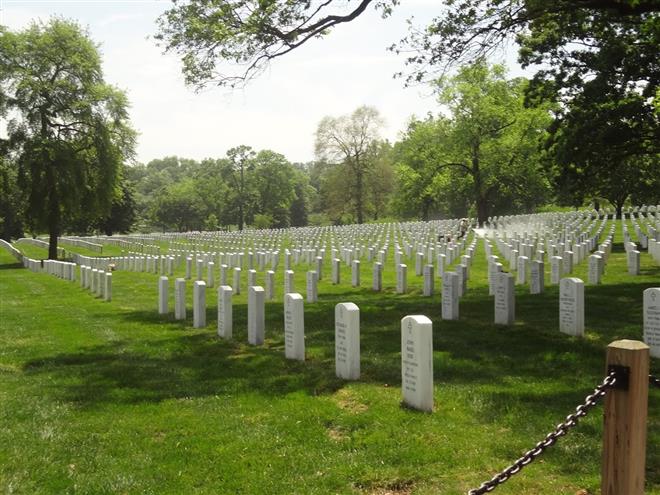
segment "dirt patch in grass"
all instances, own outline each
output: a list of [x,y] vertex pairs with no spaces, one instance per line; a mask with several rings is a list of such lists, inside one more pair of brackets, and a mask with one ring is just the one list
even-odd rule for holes
[[360,484],[356,487],[363,495],[409,495],[412,491],[414,487],[414,482],[410,480],[394,480],[386,483],[373,483],[366,485]]
[[336,404],[342,409],[353,414],[357,414],[362,413],[368,410],[368,406],[362,402],[360,400],[350,389],[340,389],[335,393],[333,398]]
[[329,426],[327,429],[327,433],[330,439],[336,442],[340,442],[346,440],[348,436],[345,430],[339,427],[333,426]]

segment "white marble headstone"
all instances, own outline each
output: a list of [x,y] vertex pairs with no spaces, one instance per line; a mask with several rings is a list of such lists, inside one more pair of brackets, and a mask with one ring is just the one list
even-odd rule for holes
[[182,320],[186,319],[186,301],[185,294],[186,280],[183,278],[177,278],[175,281],[175,320]]
[[360,285],[360,261],[358,260],[353,260],[351,266],[352,282],[352,286],[355,287],[359,287]]
[[217,329],[217,333],[220,338],[231,339],[233,331],[233,318],[232,297],[233,291],[230,285],[221,285],[218,288],[217,298],[218,296],[217,305],[218,316]]
[[514,277],[512,274],[502,272],[497,275],[497,282],[494,301],[494,323],[500,325],[513,325],[515,320],[515,290]]
[[168,281],[168,277],[164,276],[160,276],[158,285],[159,291],[159,295],[158,312],[161,316],[168,313],[168,287],[169,283]]
[[407,290],[407,264],[399,264],[397,272],[397,279],[396,290],[397,294],[404,294]]
[[206,283],[200,280],[194,281],[193,292],[193,328],[202,328],[206,326]]
[[304,308],[302,295],[295,293],[289,293],[285,295],[284,311],[285,327],[285,357],[288,359],[303,361],[305,360],[304,319]]
[[360,376],[360,314],[358,306],[353,303],[340,303],[335,306],[335,355],[336,373],[337,377],[348,380],[357,380]]
[[248,288],[248,343],[252,345],[263,345],[265,336],[265,292],[263,288],[259,286],[252,286]]
[[402,386],[402,395],[404,404],[415,409],[427,412],[433,412],[433,349],[432,322],[428,317],[420,315],[405,316],[401,321]]
[[535,260],[531,262],[530,269],[530,294],[540,294],[544,292],[545,283],[544,262],[541,260]]
[[308,271],[306,277],[306,282],[307,302],[314,303],[312,302],[317,302],[318,298],[318,284],[317,273],[314,271]]
[[442,320],[458,320],[459,316],[459,299],[458,276],[455,272],[447,271],[443,274],[442,283]]
[[575,336],[584,336],[584,284],[582,280],[574,278],[565,278],[561,279],[560,286],[559,314],[560,332]]

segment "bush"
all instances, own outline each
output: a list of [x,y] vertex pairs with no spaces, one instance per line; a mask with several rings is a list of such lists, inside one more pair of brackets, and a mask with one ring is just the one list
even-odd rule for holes
[[268,214],[255,214],[254,219],[254,228],[259,229],[267,229],[272,227],[273,223],[273,216]]
[[323,213],[313,213],[308,216],[309,226],[328,226],[332,224],[327,214]]

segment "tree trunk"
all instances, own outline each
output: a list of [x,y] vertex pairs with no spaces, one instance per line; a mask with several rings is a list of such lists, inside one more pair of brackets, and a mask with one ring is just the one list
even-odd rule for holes
[[422,220],[424,221],[428,221],[428,218],[429,214],[428,214],[430,206],[430,202],[427,198],[422,201]]
[[57,260],[58,256],[57,255],[58,239],[61,229],[61,218],[57,188],[52,168],[54,164],[48,164],[46,174],[49,185],[49,189],[47,195],[47,202],[49,210],[48,215],[48,228],[49,236],[48,259]]
[[626,200],[628,196],[626,193],[624,196],[618,198],[610,199],[610,202],[615,205],[617,218],[620,219],[622,218],[622,211]]
[[[57,254],[58,238],[60,234],[61,226],[61,218],[59,200],[56,181],[53,168],[55,164],[50,162],[48,152],[44,149],[42,154],[46,170],[46,177],[49,187],[47,195],[47,202],[49,210],[48,217],[49,242],[48,253],[48,259],[57,260]],[[48,136],[48,123],[45,110],[41,108],[41,136],[44,141]]]
[[356,207],[357,223],[362,225],[363,221],[363,200],[362,196],[363,192],[363,182],[362,171],[361,172],[359,162],[356,168]]
[[238,225],[239,231],[242,231],[244,226],[244,194],[245,190],[244,177],[244,165],[242,161],[240,164],[240,178],[239,201],[239,220]]
[[476,202],[477,210],[477,217],[479,226],[481,227],[487,222],[488,216],[488,204],[486,198],[478,197]]
[[60,215],[58,202],[55,198],[56,194],[52,189],[49,198],[49,202],[50,208],[48,222],[49,236],[48,259],[56,260],[58,258],[57,254],[58,240],[60,233]]
[[474,143],[472,151],[472,168],[471,172],[474,182],[475,201],[477,209],[477,214],[478,226],[482,227],[488,219],[488,205],[487,200],[483,192],[483,188],[482,179],[480,171],[480,166],[479,153],[480,147],[479,143]]

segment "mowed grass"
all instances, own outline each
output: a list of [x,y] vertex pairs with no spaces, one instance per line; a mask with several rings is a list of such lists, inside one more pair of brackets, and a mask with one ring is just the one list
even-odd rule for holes
[[[414,262],[409,262],[409,293],[396,296],[392,252],[385,268],[383,293],[371,292],[371,265],[363,260],[361,288],[350,288],[350,268],[342,266],[342,285],[331,286],[329,261],[319,288],[320,302],[305,305],[306,362],[284,360],[281,264],[277,274],[277,297],[266,307],[266,343],[260,347],[247,346],[247,294],[234,297],[234,340],[228,341],[217,338],[215,289],[208,291],[208,328],[192,329],[191,282],[188,288],[188,320],[184,323],[157,314],[157,276],[153,274],[113,272],[113,302],[102,302],[75,284],[19,268],[6,253],[0,253],[0,482],[3,493],[278,494],[463,494],[506,466],[535,443],[573,410],[604,376],[606,344],[621,338],[642,339],[642,290],[660,285],[660,268],[644,252],[640,277],[628,277],[622,246],[616,245],[601,286],[585,286],[587,337],[574,338],[558,333],[557,287],[548,284],[544,295],[528,295],[528,286],[517,286],[516,324],[509,328],[493,326],[493,300],[488,296],[484,242],[479,242],[467,295],[460,301],[460,321],[448,322],[440,320],[439,278],[433,298],[421,297],[422,278],[414,276]],[[511,494],[574,494],[581,488],[599,494],[602,410],[600,406],[537,461],[494,493]],[[429,415],[401,407],[400,319],[409,314],[426,314],[434,323],[435,412]],[[362,378],[357,383],[336,379],[334,371],[334,304],[348,301],[356,303],[361,309]],[[660,493],[660,392],[650,390],[646,493]],[[304,294],[306,265],[296,269],[296,289]],[[586,280],[586,261],[572,274]],[[652,360],[652,371],[660,375],[660,361]],[[618,224],[616,242],[621,242]]]

